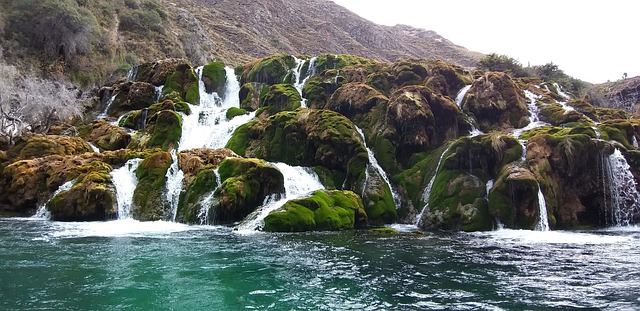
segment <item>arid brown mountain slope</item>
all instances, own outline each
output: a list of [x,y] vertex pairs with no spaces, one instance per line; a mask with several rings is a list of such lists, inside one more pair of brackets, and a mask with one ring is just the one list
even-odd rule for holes
[[[206,58],[216,57],[228,62],[236,63],[267,55],[281,53],[316,55],[326,53],[338,53],[353,54],[388,61],[413,57],[432,59],[441,59],[465,66],[473,66],[481,55],[454,44],[434,32],[401,25],[392,27],[378,25],[360,17],[329,0],[289,1],[280,0],[270,1],[243,0],[239,1],[219,0],[182,0],[166,1],[162,2],[167,7],[176,7],[175,11],[168,9],[173,20],[179,25],[178,29],[197,29],[196,33],[188,31],[181,34],[180,38],[183,43],[198,41],[196,49],[192,49],[189,58],[199,63],[206,61]],[[196,40],[195,33],[209,38],[209,40]]]
[[84,84],[99,83],[116,69],[124,70],[139,63],[170,57],[186,58],[196,65],[219,59],[230,65],[238,65],[254,59],[278,53],[316,55],[327,53],[352,54],[385,61],[392,61],[402,58],[441,59],[467,67],[473,66],[482,55],[456,45],[434,32],[401,25],[392,27],[377,25],[328,0],[286,1],[280,0],[66,0],[0,0],[0,43],[4,56],[13,61],[31,65],[35,64],[49,72],[62,73]]

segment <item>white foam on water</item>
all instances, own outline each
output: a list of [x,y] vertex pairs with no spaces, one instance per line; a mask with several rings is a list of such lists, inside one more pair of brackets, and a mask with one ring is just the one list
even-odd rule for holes
[[495,231],[470,233],[469,234],[485,236],[498,243],[533,244],[574,244],[579,245],[602,244],[627,243],[633,238],[625,236],[616,236],[596,234],[580,232],[562,231],[540,231],[522,230],[500,229]]
[[119,219],[119,220],[100,222],[57,222],[51,223],[54,231],[48,234],[49,237],[58,238],[98,237],[144,237],[165,236],[174,233],[200,229],[197,227],[179,223],[162,221],[148,222],[142,222],[131,219]]

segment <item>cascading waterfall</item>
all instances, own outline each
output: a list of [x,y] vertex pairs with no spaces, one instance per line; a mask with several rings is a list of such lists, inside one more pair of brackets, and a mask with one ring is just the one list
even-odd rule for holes
[[639,148],[638,140],[635,135],[634,135],[632,139],[632,144],[635,148]]
[[172,164],[167,171],[166,176],[166,199],[169,203],[171,208],[171,220],[175,221],[176,216],[177,212],[180,194],[182,190],[182,186],[184,177],[184,173],[179,167],[179,163],[176,148],[171,151]]
[[201,225],[208,225],[213,223],[209,218],[211,204],[213,201],[216,192],[220,187],[222,183],[221,178],[217,167],[214,172],[216,179],[216,187],[205,197],[200,201],[201,207],[197,216],[199,220]]
[[471,85],[467,85],[461,89],[458,93],[456,97],[456,102],[459,107],[462,108],[461,106],[464,99],[467,93],[470,89],[473,86]]
[[[401,205],[401,198],[399,194],[395,191],[391,184],[387,174],[384,170],[379,164],[372,150],[367,146],[365,137],[363,131],[357,126],[355,126],[357,131],[359,134],[367,151],[369,160],[369,164],[378,174],[384,181],[390,189],[394,203],[397,210]],[[363,188],[366,188],[367,183],[369,179],[369,175],[368,171],[369,167],[367,167],[365,180],[363,184]]]
[[155,86],[155,91],[154,102],[159,102],[163,92],[164,86],[165,85],[161,85],[159,86]]
[[614,152],[603,160],[603,175],[605,220],[605,224],[609,226],[628,226],[632,224],[634,215],[640,212],[640,195],[637,190],[637,185],[629,165],[620,150],[616,148]]
[[97,119],[105,119],[108,115],[108,111],[115,100],[117,95],[118,94],[115,94],[111,96],[107,102],[105,108],[97,117]]
[[202,76],[202,67],[197,67],[200,97],[200,105],[189,105],[192,112],[189,116],[182,115],[183,119],[182,130],[182,135],[179,145],[179,151],[196,148],[223,148],[231,137],[237,127],[250,121],[254,117],[255,112],[245,115],[236,117],[231,120],[227,120],[226,115],[227,110],[232,107],[240,108],[239,95],[240,86],[239,82],[234,72],[233,68],[225,67],[226,76],[225,92],[221,98],[216,92],[210,94],[206,92]]
[[419,226],[421,222],[425,212],[429,211],[429,197],[438,172],[443,160],[451,145],[444,150],[444,151],[440,157],[432,178],[429,182],[425,189],[423,193],[422,199],[425,204],[421,211],[417,217],[414,223],[417,226]]
[[324,189],[324,188],[317,175],[310,168],[304,167],[296,167],[288,165],[284,163],[270,163],[274,166],[283,174],[285,191],[284,196],[273,196],[266,198],[264,205],[248,216],[236,229],[239,231],[253,231],[261,229],[264,225],[264,219],[268,214],[284,205],[287,201],[302,198],[314,191]]
[[526,90],[524,92],[528,100],[527,107],[528,105],[528,110],[530,114],[530,123],[523,128],[514,130],[512,133],[513,136],[517,138],[525,131],[540,127],[548,124],[547,123],[539,120],[539,109],[537,105],[537,101],[541,98],[539,96],[530,91]]
[[539,216],[539,220],[535,227],[536,232],[537,231],[548,231],[550,230],[550,226],[549,226],[547,209],[546,205],[546,201],[543,194],[541,190],[540,184],[538,182],[538,194],[537,192],[538,200]]
[[68,181],[66,182],[59,187],[52,195],[50,199],[38,208],[36,212],[32,217],[32,218],[37,219],[43,219],[47,220],[50,219],[50,212],[46,209],[46,205],[50,202],[49,201],[60,193],[64,191],[68,191],[72,188],[76,181],[76,179],[72,179],[74,180]]
[[302,75],[302,71],[307,61],[303,59],[299,59],[292,55],[296,65],[292,70],[294,81],[293,85],[300,95],[302,99],[301,103],[301,107],[307,108],[306,103],[307,99],[303,97],[303,89],[305,85],[309,78],[315,74],[316,69],[315,64],[317,57],[313,57],[308,61],[309,65],[305,75]]
[[87,142],[87,143],[93,151],[93,152],[100,153],[100,152],[99,148],[95,146],[95,145],[90,142]]
[[116,195],[118,219],[131,219],[131,210],[133,199],[133,194],[138,182],[136,175],[136,169],[142,161],[142,159],[136,158],[128,161],[120,168],[113,170],[110,174],[116,189]]
[[138,70],[138,66],[133,66],[128,72],[126,77],[126,81],[135,81],[136,75],[137,77]]

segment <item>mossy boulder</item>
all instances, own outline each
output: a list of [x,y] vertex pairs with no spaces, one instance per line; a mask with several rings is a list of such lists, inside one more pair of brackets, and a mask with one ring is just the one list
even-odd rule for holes
[[634,139],[637,146],[638,139],[640,136],[640,120],[636,119],[618,119],[616,120],[608,120],[597,126],[598,131],[601,135],[601,138],[605,140],[618,142],[623,145],[627,149],[633,149],[637,147],[634,144]]
[[103,120],[98,120],[86,125],[81,126],[78,128],[78,132],[81,137],[90,142],[102,150],[116,150],[125,148],[131,141],[131,136],[127,131],[117,126],[115,126]]
[[260,97],[260,110],[257,112],[259,116],[267,116],[275,114],[282,111],[291,111],[301,107],[301,97],[297,90],[290,84],[275,84],[270,86],[267,92]]
[[331,97],[338,88],[343,84],[344,78],[339,75],[339,71],[335,69],[327,69],[319,74],[312,76],[306,83],[302,91],[303,97],[307,99],[307,107],[312,108],[325,108]]
[[166,220],[170,215],[170,207],[166,201],[166,177],[167,171],[172,163],[171,153],[167,152],[158,152],[143,160],[139,165],[136,171],[136,175],[138,179],[138,184],[134,192],[132,211],[132,216],[136,219],[142,221],[149,221]]
[[343,85],[335,91],[324,108],[338,112],[358,123],[363,119],[363,115],[369,112],[375,107],[381,104],[386,105],[390,100],[379,91],[368,85],[363,83],[349,83]]
[[430,147],[440,146],[446,141],[456,138],[460,133],[459,119],[461,112],[458,106],[447,97],[433,93],[430,88],[410,86],[397,90],[390,98],[386,115],[395,130],[393,140],[400,153],[399,157],[407,157],[414,153],[423,151]]
[[475,81],[465,97],[462,106],[463,110],[469,113],[473,114],[481,131],[487,132],[494,130],[501,130],[513,128],[521,128],[525,126],[529,123],[529,113],[522,91],[507,74],[498,72],[490,72]]
[[187,223],[207,224],[216,222],[212,214],[209,219],[208,215],[214,207],[214,192],[220,185],[215,170],[210,168],[199,170],[188,185],[184,194],[180,199],[176,221]]
[[181,67],[190,66],[188,62],[184,59],[170,58],[141,64],[137,66],[136,74],[133,80],[145,82],[158,86],[164,85],[168,77]]
[[168,76],[164,84],[163,95],[169,95],[175,92],[179,95],[181,99],[191,104],[197,105],[200,101],[199,94],[199,85],[197,76],[191,65],[184,63],[177,66],[173,72]]
[[518,229],[533,229],[538,222],[539,218],[538,192],[539,184],[535,176],[527,167],[523,162],[515,162],[504,166],[489,195],[489,211],[493,217],[509,228]]
[[147,126],[152,125],[156,121],[157,115],[160,111],[169,110],[181,113],[187,115],[191,115],[191,109],[189,105],[178,97],[175,101],[171,99],[166,99],[161,102],[152,105],[147,108],[139,110],[134,110],[127,113],[120,119],[119,126],[135,130],[145,130]]
[[281,172],[276,168],[259,159],[232,158],[228,158],[220,164],[218,169],[222,183],[220,187],[216,192],[217,202],[211,211],[212,218],[216,224],[228,224],[240,221],[247,216],[262,204],[268,196],[277,195],[284,193],[284,178]]
[[365,212],[362,201],[358,195],[350,191],[328,190],[320,190],[312,193],[311,197],[289,201],[281,208],[270,213],[265,219],[264,230],[274,232],[320,231],[327,231],[348,230],[358,228],[364,228],[367,224],[367,215]]
[[184,172],[186,185],[191,183],[190,179],[204,169],[217,168],[225,159],[234,157],[235,158],[239,157],[238,155],[229,149],[191,149],[189,150],[181,151],[178,155],[180,169]]
[[224,96],[223,92],[227,79],[226,74],[225,67],[224,63],[220,62],[213,62],[206,65],[202,67],[202,80],[203,80],[206,92],[210,94],[214,92],[218,93],[221,97]]
[[496,178],[506,164],[521,160],[523,156],[523,146],[515,137],[498,132],[490,132],[492,133],[470,137],[461,137],[454,142],[449,149],[450,154],[443,162],[443,168],[468,172],[484,179],[491,179]]
[[179,142],[182,134],[182,119],[179,114],[172,110],[162,110],[147,118],[149,122],[145,127],[143,131],[138,132],[134,135],[132,137],[131,143],[126,147],[130,149],[159,148],[168,151],[177,148]]
[[21,136],[14,146],[7,151],[7,156],[14,161],[17,160],[31,159],[53,155],[78,155],[87,152],[91,152],[93,151],[89,145],[81,137],[77,137],[57,135],[27,134]]
[[250,82],[242,85],[239,94],[240,104],[240,108],[250,111],[256,111],[260,106],[260,99],[267,93],[269,89],[269,85],[261,83],[254,82]]
[[290,74],[290,70],[294,67],[295,63],[293,57],[289,55],[274,55],[265,58],[259,59],[240,67],[240,79],[241,85],[250,82],[256,82],[271,85],[286,82],[285,80],[286,76]]
[[441,95],[450,97],[450,98],[454,99],[458,91],[472,82],[467,71],[459,66],[447,63],[441,60],[431,60],[425,62],[424,65],[427,69],[428,75],[425,85]]
[[391,72],[394,77],[394,84],[396,88],[401,88],[405,86],[412,85],[422,85],[424,81],[428,75],[428,71],[419,60],[399,60],[392,65]]
[[245,109],[234,107],[230,107],[227,111],[225,116],[227,120],[231,120],[236,117],[238,116],[247,115],[248,113]]
[[51,219],[58,221],[101,221],[109,219],[113,219],[117,217],[117,207],[115,187],[112,183],[110,173],[113,167],[103,162],[95,161],[87,164],[86,172],[77,177],[77,180],[69,190],[60,192],[47,203],[46,207],[51,214]]
[[422,225],[430,229],[473,231],[491,230],[493,227],[487,204],[485,183],[480,178],[463,171],[458,171],[446,170],[439,173],[434,183],[430,194],[429,203],[429,209],[425,214],[425,220]]
[[154,85],[144,82],[134,82],[129,81],[114,85],[113,92],[115,95],[107,113],[111,115],[117,116],[129,111],[142,109],[148,107],[154,103],[155,103],[156,91]]

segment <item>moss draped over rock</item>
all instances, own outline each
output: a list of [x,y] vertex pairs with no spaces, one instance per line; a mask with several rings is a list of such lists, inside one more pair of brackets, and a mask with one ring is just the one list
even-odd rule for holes
[[260,99],[260,109],[258,109],[257,114],[262,117],[272,115],[282,111],[291,111],[301,107],[301,97],[297,90],[290,84],[275,84],[271,86],[265,94],[261,94]]
[[263,203],[268,196],[277,195],[284,193],[284,178],[281,172],[276,168],[267,164],[265,161],[257,159],[233,158],[228,158],[222,162],[218,168],[222,184],[216,193],[218,199],[211,211],[212,218],[216,224],[226,224],[240,221],[252,212]]
[[76,178],[77,179],[73,186],[69,190],[61,192],[50,200],[45,207],[50,211],[52,220],[63,221],[98,221],[102,220],[113,219],[117,217],[117,211],[115,187],[112,183],[110,173],[113,167],[103,162],[95,161],[87,164],[81,171],[86,171]]
[[174,91],[178,93],[181,99],[191,104],[197,105],[200,101],[199,94],[199,85],[197,76],[190,64],[183,63],[178,65],[175,69],[167,78],[164,84],[163,91],[163,95],[171,95]]
[[347,230],[366,227],[367,221],[367,215],[365,212],[362,201],[358,195],[350,191],[328,190],[320,190],[312,193],[311,197],[288,201],[281,209],[271,212],[265,219],[264,231],[281,232],[343,230]]
[[[103,96],[108,96],[113,97],[107,113],[113,116],[118,116],[128,111],[142,109],[150,106],[155,102],[156,92],[154,85],[144,82],[139,82],[125,81],[114,85],[111,92],[103,92]],[[103,101],[108,102],[112,98],[103,98]]]
[[158,86],[164,85],[168,77],[180,68],[183,68],[190,65],[185,59],[169,58],[151,62],[144,63],[139,65],[135,68],[136,74],[132,80],[146,82]]
[[166,174],[172,162],[171,154],[168,152],[157,152],[144,160],[140,163],[136,171],[136,175],[138,179],[138,184],[134,192],[133,199],[132,214],[133,218],[142,221],[149,221],[166,220],[170,215],[170,207],[165,198],[166,180]]
[[493,130],[497,130],[513,128],[521,128],[525,126],[529,123],[529,112],[523,96],[523,92],[507,74],[496,72],[490,72],[475,81],[465,97],[463,104],[463,110],[473,114],[478,123],[480,130],[487,132]]
[[131,136],[123,129],[117,126],[112,125],[103,120],[98,120],[78,128],[78,132],[81,137],[90,142],[102,150],[113,150],[124,149],[131,141]]
[[224,96],[223,92],[227,79],[226,74],[225,67],[224,63],[220,62],[213,62],[206,65],[202,67],[202,79],[204,83],[206,92],[210,94],[214,92],[218,93],[221,97]]
[[27,135],[23,135],[13,147],[7,151],[7,156],[14,161],[19,160],[31,159],[43,157],[51,155],[78,155],[87,152],[91,152],[93,151],[89,145],[82,138],[77,137],[54,135],[31,134]]

